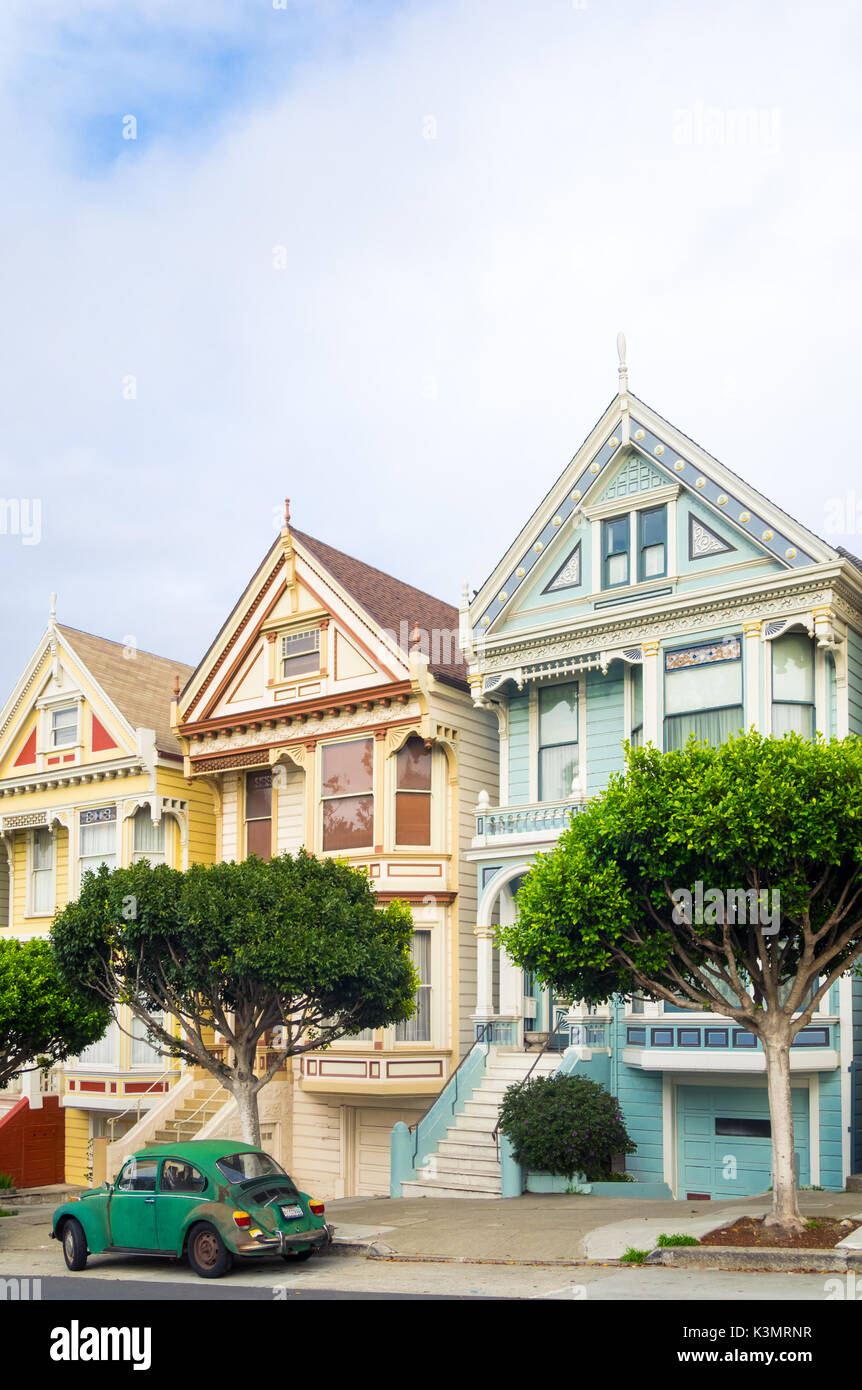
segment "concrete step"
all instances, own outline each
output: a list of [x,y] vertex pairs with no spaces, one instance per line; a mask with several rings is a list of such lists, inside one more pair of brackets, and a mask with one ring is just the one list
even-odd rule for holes
[[482,1142],[466,1142],[463,1138],[455,1137],[454,1131],[448,1131],[453,1137],[444,1139],[439,1142],[437,1151],[439,1156],[447,1156],[467,1160],[478,1160],[489,1159],[498,1162],[496,1143],[488,1135],[484,1135]]
[[498,1117],[496,1107],[484,1107],[481,1114],[475,1114],[463,1112],[457,1116],[454,1125],[448,1128],[452,1130],[457,1130],[460,1135],[466,1132],[490,1134],[496,1128]]
[[404,1182],[402,1186],[402,1195],[406,1197],[476,1199],[491,1199],[500,1197],[501,1191],[499,1182],[494,1189],[483,1190],[466,1187],[442,1180],[427,1179],[423,1181]]
[[496,1123],[500,1105],[494,1098],[483,1099],[481,1091],[475,1091],[473,1099],[465,1103],[464,1109],[460,1114],[478,1118],[486,1118],[493,1117],[492,1129]]
[[478,1185],[473,1180],[478,1179],[480,1183],[487,1179],[499,1179],[501,1171],[501,1165],[492,1154],[487,1156],[465,1157],[438,1152],[432,1157],[430,1166],[433,1170],[435,1176],[455,1175],[472,1185]]

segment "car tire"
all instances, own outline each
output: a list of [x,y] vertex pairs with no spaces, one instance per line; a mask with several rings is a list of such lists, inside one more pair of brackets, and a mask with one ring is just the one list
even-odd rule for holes
[[75,1218],[69,1218],[64,1223],[61,1235],[62,1246],[65,1262],[68,1269],[73,1272],[80,1272],[86,1267],[87,1259],[87,1244],[83,1229],[80,1223]]
[[233,1256],[226,1248],[216,1228],[209,1222],[200,1222],[193,1227],[189,1235],[187,1247],[187,1256],[190,1267],[200,1278],[219,1278],[227,1274],[233,1265]]
[[304,1262],[311,1258],[314,1251],[311,1247],[300,1251],[285,1251],[282,1257],[285,1261],[291,1263]]

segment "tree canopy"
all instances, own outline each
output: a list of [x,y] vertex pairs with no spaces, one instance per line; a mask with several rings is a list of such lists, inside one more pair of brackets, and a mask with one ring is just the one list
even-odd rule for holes
[[[302,851],[295,855],[193,866],[185,871],[143,861],[129,867],[86,874],[79,898],[57,915],[51,936],[62,973],[96,998],[127,1005],[164,1051],[209,1069],[236,1095],[251,1142],[259,1142],[256,1107],[249,1102],[289,1056],[326,1045],[343,1036],[405,1020],[412,1015],[417,983],[410,956],[412,921],[407,905],[393,901],[381,909],[365,874],[335,859],[319,859]],[[267,1068],[255,1073],[256,1049],[267,1035]],[[213,1056],[212,1029],[227,1041],[228,1056]]]
[[103,1000],[83,995],[58,974],[50,943],[44,937],[23,941],[12,938],[0,940],[0,1085],[4,1085],[21,1071],[50,1065],[76,1055],[103,1036],[110,1022],[110,1010]]
[[663,754],[651,747],[627,751],[627,768],[575,818],[552,852],[537,857],[518,895],[518,921],[500,934],[511,957],[562,993],[596,1003],[639,991],[678,1007],[721,1013],[757,1035],[766,1050],[774,1142],[783,1125],[776,1111],[775,1077],[787,1071],[787,1085],[780,1109],[790,1108],[788,1047],[834,982],[862,957],[862,742],[855,738],[812,742],[792,734],[776,740],[751,731],[714,748],[690,741],[685,748]]

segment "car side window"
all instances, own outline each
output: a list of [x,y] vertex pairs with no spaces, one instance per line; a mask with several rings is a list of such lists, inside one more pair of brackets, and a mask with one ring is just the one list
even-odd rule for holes
[[207,1181],[204,1175],[193,1165],[183,1160],[177,1159],[167,1159],[163,1162],[160,1186],[160,1192],[187,1194],[202,1193],[206,1187]]
[[158,1164],[157,1160],[131,1158],[124,1168],[117,1183],[117,1191],[124,1192],[154,1192],[156,1187],[156,1179]]

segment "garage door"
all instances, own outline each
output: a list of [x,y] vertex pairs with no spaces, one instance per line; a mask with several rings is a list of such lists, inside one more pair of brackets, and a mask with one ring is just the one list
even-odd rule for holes
[[[764,1193],[772,1184],[771,1130],[766,1085],[759,1087],[708,1087],[682,1086],[678,1088],[677,1106],[679,1197],[706,1196],[712,1198],[729,1198]],[[807,1089],[794,1087],[793,1106],[797,1178],[801,1185],[810,1182],[809,1147],[809,1110]]]
[[370,1196],[389,1194],[391,1133],[394,1124],[400,1120],[408,1124],[418,1120],[423,1113],[421,1109],[409,1110],[404,1108],[368,1107],[355,1110],[355,1153],[353,1194]]

